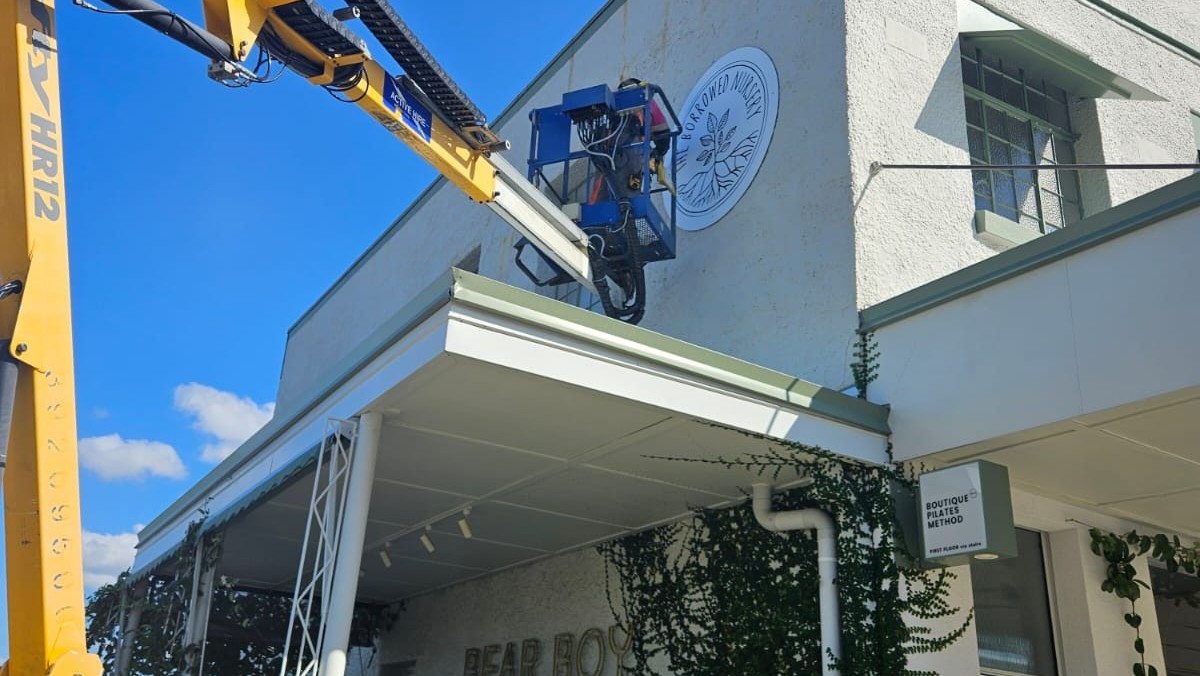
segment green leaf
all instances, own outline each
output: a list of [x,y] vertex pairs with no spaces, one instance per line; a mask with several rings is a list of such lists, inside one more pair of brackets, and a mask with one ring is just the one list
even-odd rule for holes
[[1158,676],[1158,671],[1156,667],[1152,665],[1148,665],[1148,676]]
[[1136,629],[1140,627],[1142,620],[1141,616],[1136,613],[1126,613],[1124,616],[1126,623],[1130,626]]
[[1144,639],[1139,637],[1135,641],[1134,646],[1136,652],[1140,654],[1144,654],[1145,650]]
[[1133,663],[1133,674],[1136,676],[1147,676],[1143,663]]

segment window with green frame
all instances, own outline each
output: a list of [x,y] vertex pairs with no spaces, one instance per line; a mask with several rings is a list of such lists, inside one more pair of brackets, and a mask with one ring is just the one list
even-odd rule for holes
[[1050,169],[972,170],[976,208],[993,212],[1041,233],[1052,232],[1081,219],[1079,186],[1076,172],[1052,169],[1054,165],[1075,163],[1074,143],[1077,137],[1071,130],[1067,92],[1046,82],[1043,78],[965,44],[961,47],[968,139],[971,163],[981,165],[1046,165]]

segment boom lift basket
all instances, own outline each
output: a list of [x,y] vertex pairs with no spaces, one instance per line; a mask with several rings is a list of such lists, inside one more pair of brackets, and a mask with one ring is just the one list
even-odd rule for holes
[[[587,236],[598,293],[605,294],[610,281],[615,282],[627,299],[645,292],[641,267],[648,263],[676,258],[676,199],[674,193],[674,138],[680,133],[679,121],[659,86],[643,83],[614,91],[605,84],[565,93],[560,105],[536,109],[530,113],[532,130],[527,178],[572,219]],[[517,244],[517,264],[537,286],[553,286],[574,281],[570,275],[541,255],[540,261],[523,255],[531,243],[523,238]]]

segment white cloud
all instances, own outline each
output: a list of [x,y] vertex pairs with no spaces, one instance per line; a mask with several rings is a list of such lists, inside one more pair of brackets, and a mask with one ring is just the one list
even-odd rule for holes
[[97,474],[104,480],[128,480],[141,481],[152,475],[181,480],[188,472],[178,454],[172,446],[161,442],[145,440],[126,440],[116,433],[104,436],[84,438],[79,441],[79,455],[81,464]]
[[174,402],[177,409],[195,417],[192,428],[216,438],[215,442],[207,444],[202,448],[201,457],[205,462],[216,463],[227,457],[241,444],[270,420],[274,411],[274,403],[259,404],[247,397],[240,397],[232,393],[219,390],[209,386],[193,382],[178,386],[174,393]]
[[84,530],[82,536],[85,592],[90,593],[102,585],[115,582],[119,574],[133,565],[138,532],[143,527],[139,524],[134,526],[130,532],[113,534],[92,532]]

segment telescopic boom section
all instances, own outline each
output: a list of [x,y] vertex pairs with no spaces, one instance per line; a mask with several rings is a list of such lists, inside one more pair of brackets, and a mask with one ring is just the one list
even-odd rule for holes
[[102,671],[98,657],[86,653],[85,621],[70,306],[62,167],[61,116],[58,88],[58,51],[53,0],[8,0],[0,3],[0,80],[8,85],[0,89],[0,170],[7,181],[0,189],[0,347],[6,351],[2,372],[9,385],[15,370],[16,386],[12,396],[0,399],[12,411],[0,411],[0,452],[7,448],[7,467],[3,475],[10,659],[1,672],[7,676],[62,675],[98,676]]
[[406,73],[397,79],[372,58],[365,43],[342,22],[315,0],[204,0],[205,28],[198,27],[151,0],[103,0],[211,59],[214,78],[236,80],[250,74],[241,64],[255,44],[313,83],[334,90],[344,99],[358,106],[421,156],[473,200],[485,204],[540,248],[548,257],[589,288],[593,288],[586,238],[578,227],[529,183],[525,176],[495,154],[508,146],[490,128],[484,115],[442,69],[386,0],[347,0],[348,7],[337,14],[358,18]]

